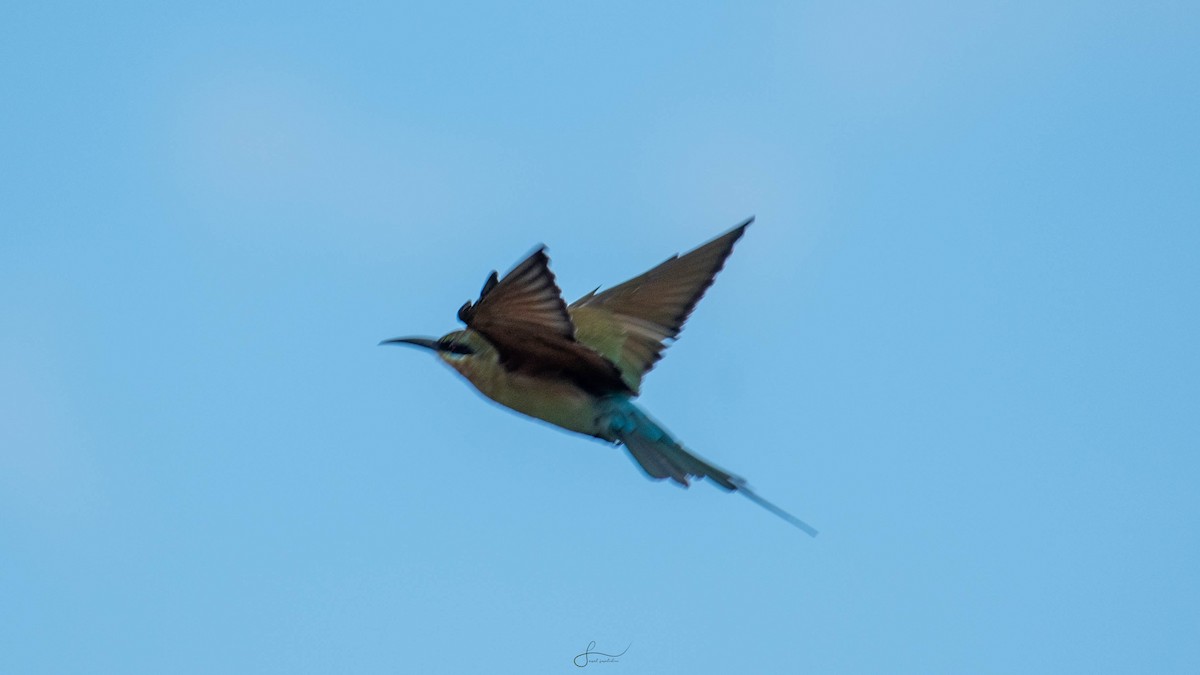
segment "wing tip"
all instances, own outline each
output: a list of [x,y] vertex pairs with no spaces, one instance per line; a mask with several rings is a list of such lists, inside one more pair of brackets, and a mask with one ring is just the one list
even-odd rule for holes
[[755,215],[750,215],[724,235],[723,235],[717,239],[732,235],[730,244],[736,243],[744,234],[745,230],[755,221],[756,217]]

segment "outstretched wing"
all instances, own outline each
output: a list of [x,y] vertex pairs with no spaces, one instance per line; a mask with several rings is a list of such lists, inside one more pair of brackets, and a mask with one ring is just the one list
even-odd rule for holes
[[579,341],[592,347],[616,364],[629,388],[636,392],[644,375],[660,358],[668,342],[676,338],[690,314],[722,268],[734,245],[755,218],[751,217],[728,232],[685,254],[674,256],[644,274],[599,293],[593,291],[570,306],[570,315],[577,328],[576,336]]
[[546,339],[574,340],[574,327],[548,264],[549,260],[542,245],[501,279],[494,270],[483,286],[478,302],[465,304],[459,311],[458,317],[471,328],[483,334],[494,344],[499,345],[493,334],[504,343],[504,335],[510,333],[541,333]]
[[501,364],[508,370],[536,376],[568,378],[589,393],[600,394],[629,391],[616,366],[595,351],[576,340],[575,329],[549,266],[544,247],[540,247],[501,279],[492,271],[475,303],[468,302],[458,311],[458,318],[470,328],[484,336],[497,350]]

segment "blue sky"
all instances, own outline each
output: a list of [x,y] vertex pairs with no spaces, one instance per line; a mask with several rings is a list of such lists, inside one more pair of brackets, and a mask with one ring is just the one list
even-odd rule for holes
[[[0,11],[0,501],[0,672],[12,673],[577,672],[570,661],[589,644],[624,657],[588,668],[615,673],[1194,673],[1200,661],[1199,417],[1200,186],[1200,13],[1194,3],[1130,3],[592,4],[200,3],[15,3]],[[567,298],[625,279],[753,215],[758,218],[681,337],[646,381],[642,403],[683,440],[823,531],[811,540],[750,503],[703,483],[686,491],[645,479],[622,451],[529,422],[485,402],[429,355],[375,346],[383,337],[444,333],[486,277],[544,241]]]

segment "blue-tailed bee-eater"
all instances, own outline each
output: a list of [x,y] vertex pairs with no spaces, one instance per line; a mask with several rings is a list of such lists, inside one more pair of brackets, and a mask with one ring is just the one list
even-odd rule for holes
[[513,410],[562,428],[624,446],[638,465],[653,480],[669,479],[687,488],[690,478],[707,478],[727,491],[737,491],[814,537],[817,530],[751,491],[745,480],[690,452],[635,404],[643,378],[678,334],[753,218],[686,254],[674,256],[644,274],[603,291],[592,291],[569,306],[563,301],[543,245],[501,278],[493,270],[475,302],[465,302],[456,315],[467,326],[437,339],[411,337],[386,340],[380,344],[406,344],[430,349],[490,399]]

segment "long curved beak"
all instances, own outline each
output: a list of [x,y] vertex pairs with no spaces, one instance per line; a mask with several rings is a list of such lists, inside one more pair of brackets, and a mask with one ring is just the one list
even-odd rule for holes
[[435,351],[440,351],[439,345],[437,341],[432,339],[416,337],[407,337],[405,338],[394,338],[381,341],[378,345],[393,344],[406,344],[429,349]]

